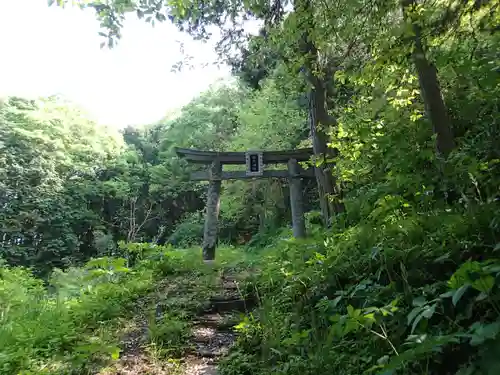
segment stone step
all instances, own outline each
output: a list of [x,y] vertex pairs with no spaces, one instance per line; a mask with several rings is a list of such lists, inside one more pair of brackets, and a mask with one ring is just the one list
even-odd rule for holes
[[204,346],[200,345],[196,345],[198,346],[192,350],[191,353],[196,356],[202,358],[212,359],[215,361],[221,357],[228,354],[229,352],[230,346],[219,347],[213,348],[208,348]]
[[213,327],[201,326],[195,326],[192,330],[192,341],[196,343],[205,344],[212,346],[222,346],[230,344],[235,341],[236,335],[232,332],[224,331],[220,331]]
[[239,323],[240,319],[236,316],[230,315],[223,315],[216,313],[208,313],[210,314],[205,314],[198,317],[192,322],[195,327],[208,327],[215,328],[220,331],[230,331],[235,325]]
[[222,288],[225,289],[239,289],[238,281],[235,279],[225,279],[221,281]]
[[251,311],[251,305],[249,300],[247,300],[235,297],[227,297],[225,298],[211,298],[210,302],[211,306],[210,311],[218,313],[237,311],[244,313]]
[[217,375],[217,368],[212,359],[208,358],[202,358],[195,356],[185,358],[182,362],[184,366],[182,374],[187,375]]
[[196,324],[192,328],[190,341],[192,345],[190,353],[200,358],[217,362],[219,358],[227,354],[234,343],[236,339],[236,334],[229,330],[221,330],[219,327],[223,322],[227,320],[226,316],[215,313],[214,313],[201,316]]
[[239,290],[240,290],[236,284],[225,284],[222,286],[223,292],[228,293],[238,293],[239,295]]
[[191,365],[191,364],[185,367],[184,374],[187,375],[217,375],[217,368],[215,365],[199,364]]

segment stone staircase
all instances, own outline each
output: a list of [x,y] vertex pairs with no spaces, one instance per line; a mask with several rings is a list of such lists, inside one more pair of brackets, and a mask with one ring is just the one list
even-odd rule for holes
[[[95,373],[97,375],[217,375],[217,363],[229,350],[236,340],[236,335],[232,328],[241,320],[239,314],[249,312],[253,305],[252,299],[243,299],[239,287],[239,281],[246,276],[237,274],[230,276],[218,275],[217,285],[208,301],[199,309],[198,313],[192,322],[191,336],[188,344],[189,349],[181,359],[173,360],[179,365],[174,365],[168,361],[158,359],[147,350],[148,321],[144,307],[151,305],[156,305],[156,319],[161,319],[164,308],[162,298],[168,300],[184,294],[189,301],[189,288],[196,288],[196,281],[191,285],[185,286],[185,280],[178,280],[166,279],[158,285],[156,292],[139,300],[136,305],[138,309],[132,329],[122,337],[121,347],[122,351],[120,358],[112,367]],[[183,285],[177,292],[179,285]]]
[[197,318],[194,322],[192,333],[193,350],[185,359],[185,370],[182,374],[189,375],[213,375],[217,374],[217,364],[221,357],[227,354],[229,350],[236,340],[236,335],[231,329],[238,320],[237,313],[244,313],[249,312],[253,304],[253,300],[242,298],[238,284],[238,279],[235,277],[222,276],[220,280],[220,288],[217,294],[210,298],[209,305]]

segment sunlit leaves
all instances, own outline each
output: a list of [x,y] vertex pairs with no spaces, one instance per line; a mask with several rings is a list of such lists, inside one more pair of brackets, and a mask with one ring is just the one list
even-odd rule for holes
[[51,98],[31,103],[12,97],[0,110],[0,130],[4,142],[0,154],[0,171],[2,191],[8,194],[0,198],[5,199],[0,217],[2,222],[2,233],[1,252],[11,263],[40,266],[47,270],[53,265],[64,266],[71,261],[69,254],[77,255],[79,243],[78,236],[96,221],[94,214],[87,205],[87,199],[95,190],[94,180],[107,160],[117,154],[121,148],[119,136],[85,118],[80,110],[57,98]]
[[[487,293],[493,288],[495,280],[490,271],[491,267],[486,267],[480,263],[475,261],[468,261],[461,266],[453,275],[449,281],[449,285],[452,289],[456,289],[460,290],[463,286],[468,285],[480,292]],[[495,270],[497,274],[500,270]]]

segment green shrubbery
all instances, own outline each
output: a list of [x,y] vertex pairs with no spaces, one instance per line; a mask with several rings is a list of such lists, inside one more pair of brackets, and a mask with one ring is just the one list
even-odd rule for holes
[[[237,249],[221,249],[219,264],[240,271],[252,269],[249,287],[260,299],[260,306],[236,327],[240,334],[238,343],[219,369],[223,375],[323,373],[351,374],[368,373],[441,374],[493,374],[497,372],[496,352],[499,312],[500,260],[496,260],[499,213],[494,203],[461,209],[457,207],[406,215],[395,222],[377,226],[372,219],[336,228],[335,233],[318,231],[308,240],[276,239],[274,246],[248,253]],[[130,257],[93,259],[84,267],[52,272],[48,289],[26,269],[5,267],[1,268],[0,295],[1,303],[0,350],[2,374],[50,374],[85,373],[119,355],[117,330],[122,318],[129,316],[133,302],[150,290],[164,275],[171,275],[167,287],[191,290],[188,301],[183,299],[185,292],[152,305],[148,326],[149,350],[156,350],[160,360],[180,356],[185,349],[192,315],[210,293],[210,280],[215,274],[202,267],[199,251],[177,250],[145,244],[119,245],[125,254],[136,254],[135,267],[129,268]],[[161,308],[161,320],[153,313]]]
[[203,238],[204,223],[204,219],[201,214],[197,212],[195,213],[187,214],[185,218],[181,221],[174,231],[169,237],[168,242],[177,247],[182,248],[193,246],[200,243]]
[[[126,267],[127,259],[106,257],[91,260],[83,268],[71,268],[65,271],[55,270],[50,280],[49,292],[41,280],[35,278],[29,270],[24,268],[3,266],[0,270],[0,373],[8,375],[17,374],[65,374],[80,369],[83,373],[102,361],[120,356],[116,335],[112,334],[114,326],[118,326],[121,318],[128,316],[134,301],[154,287],[155,281],[164,274],[171,271],[180,272],[188,267],[179,267],[181,256],[167,248],[157,247],[155,253],[159,260],[152,261],[153,255],[139,263],[134,269]],[[133,250],[150,247],[132,245]]]
[[124,267],[125,259],[103,258],[92,260],[82,269],[71,269],[66,272],[55,271],[51,283],[56,292],[49,293],[40,280],[36,279],[28,269],[4,267],[0,270],[0,309],[1,313],[0,336],[0,374],[64,374],[76,369],[84,370],[109,357],[116,357],[120,354],[114,338],[109,334],[111,326],[119,323],[111,320],[124,315],[136,298],[152,287],[154,276],[152,270],[142,269],[132,271]]
[[161,356],[169,358],[171,356],[177,358],[181,356],[183,352],[187,347],[188,341],[190,337],[190,324],[184,320],[178,317],[166,315],[161,316],[161,320],[152,319],[148,328],[148,334],[150,342],[154,345],[155,348],[160,348]]
[[[244,254],[233,248],[221,248],[216,265],[208,268],[202,264],[200,249],[173,250],[170,246],[165,247],[148,244],[127,244],[121,243],[117,246],[123,257],[104,257],[93,259],[80,268],[73,267],[64,271],[55,269],[47,282],[37,278],[27,268],[2,266],[0,270],[0,374],[36,375],[41,374],[59,375],[93,373],[121,355],[120,334],[134,318],[135,314],[145,314],[148,351],[154,351],[159,360],[179,357],[186,348],[190,325],[190,320],[208,298],[220,269],[226,267],[237,268],[246,267]],[[140,297],[144,299],[137,307],[142,311],[137,311],[135,304]]]
[[458,205],[424,211],[403,212],[404,206],[394,204],[391,197],[384,197],[379,204],[374,206],[373,215],[348,226],[344,224],[335,228],[334,233],[326,232],[306,241],[284,241],[261,262],[261,272],[253,282],[261,300],[260,308],[237,327],[242,333],[237,346],[222,368],[223,375],[260,374],[315,374],[319,373],[352,374],[496,374],[500,370],[500,361],[496,360],[500,328],[500,260],[497,253],[500,248],[500,208],[496,202],[465,207]]
[[[445,375],[491,375],[500,373],[500,276],[500,152],[500,87],[498,59],[500,10],[496,1],[341,1],[334,7],[327,1],[295,1],[293,10],[279,9],[288,2],[279,2],[269,9],[251,1],[239,3],[202,2],[207,16],[202,20],[181,0],[164,11],[179,10],[178,24],[195,32],[210,23],[224,24],[225,10],[251,12],[268,26],[264,33],[251,38],[244,53],[256,56],[235,69],[259,90],[239,86],[214,88],[186,106],[179,117],[140,131],[126,129],[121,143],[99,142],[99,148],[86,147],[100,136],[92,123],[59,113],[57,102],[52,103],[50,121],[37,121],[41,108],[28,101],[13,99],[0,108],[0,130],[6,140],[0,160],[0,198],[3,202],[0,253],[11,265],[34,265],[42,275],[53,268],[79,264],[100,253],[120,257],[92,259],[85,267],[53,272],[49,291],[24,268],[1,268],[0,289],[0,370],[6,374],[60,374],[82,370],[118,353],[111,326],[129,311],[130,304],[165,275],[183,275],[168,281],[179,293],[159,302],[164,319],[150,318],[149,342],[165,354],[183,349],[189,319],[209,293],[212,274],[204,272],[198,254],[142,244],[114,245],[114,241],[141,238],[162,244],[168,237],[180,247],[200,241],[205,186],[187,181],[191,168],[175,156],[175,146],[210,150],[287,149],[311,145],[309,134],[324,130],[329,146],[336,148],[332,171],[336,179],[333,200],[341,199],[346,209],[337,211],[331,229],[319,229],[313,213],[308,221],[309,239],[289,241],[290,229],[278,229],[290,220],[286,185],[275,181],[225,182],[220,210],[221,238],[244,243],[250,234],[260,231],[245,251],[228,251],[224,266],[251,270],[252,282],[247,286],[261,302],[236,328],[241,333],[237,345],[220,369],[222,375],[396,374]],[[119,21],[117,13],[134,9],[114,0],[98,16]],[[138,4],[142,15],[144,6],[159,16],[157,5]],[[59,142],[91,134],[83,143]],[[296,48],[299,34],[311,46]],[[116,32],[120,26],[104,22]],[[99,0],[90,6],[103,9]],[[184,293],[195,283],[197,290]]]

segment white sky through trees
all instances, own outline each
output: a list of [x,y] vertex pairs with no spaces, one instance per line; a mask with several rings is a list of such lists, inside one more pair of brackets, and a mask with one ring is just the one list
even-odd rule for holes
[[[182,106],[218,79],[230,75],[227,67],[218,68],[212,65],[202,68],[202,63],[213,63],[216,59],[213,44],[194,41],[188,36],[180,32],[168,22],[152,26],[132,15],[124,25],[122,38],[114,50],[100,49],[102,39],[98,34],[99,26],[92,11],[83,11],[79,9],[48,7],[46,0],[0,0],[0,96],[13,95],[33,97],[59,94],[81,106],[101,123],[120,127],[157,121],[168,112]],[[194,70],[185,69],[180,73],[171,73],[171,66],[183,58],[179,45],[179,41],[184,43],[185,54],[193,57]]]

